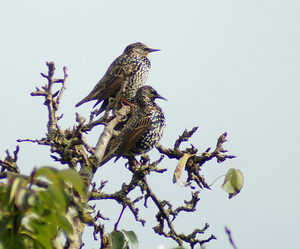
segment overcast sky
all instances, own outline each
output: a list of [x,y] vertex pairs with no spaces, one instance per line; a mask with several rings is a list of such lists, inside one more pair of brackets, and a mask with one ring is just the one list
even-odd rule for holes
[[[245,184],[240,194],[230,200],[220,187],[222,179],[218,180],[210,190],[201,190],[197,212],[185,214],[174,223],[177,232],[191,233],[194,228],[202,228],[207,221],[211,227],[200,237],[204,239],[213,234],[219,239],[207,244],[207,249],[221,249],[232,248],[224,231],[224,225],[229,227],[239,249],[267,248],[295,248],[299,245],[300,203],[299,199],[300,181],[299,149],[300,37],[300,1],[266,1],[172,1],[0,1],[0,77],[1,81],[0,102],[1,113],[0,132],[0,158],[4,160],[6,148],[13,152],[19,138],[40,139],[46,132],[47,113],[41,97],[31,97],[29,93],[46,83],[39,72],[47,73],[46,61],[54,61],[56,65],[56,77],[63,77],[62,66],[67,66],[69,70],[67,88],[61,101],[60,112],[65,114],[59,124],[63,128],[73,127],[75,120],[75,112],[88,117],[94,103],[87,103],[75,109],[75,104],[88,94],[105,72],[112,61],[121,54],[128,44],[139,41],[152,48],[163,50],[150,54],[152,69],[147,82],[169,101],[156,100],[165,112],[167,124],[162,141],[163,146],[172,147],[175,141],[185,128],[200,127],[189,142],[181,145],[183,149],[191,143],[201,152],[210,147],[214,148],[218,137],[224,132],[229,132],[224,148],[238,157],[232,161],[234,166],[244,172]],[[161,243],[167,249],[177,245],[174,241],[155,235],[151,228],[157,224],[154,216],[158,210],[149,202],[148,210],[139,204],[141,218],[147,219],[146,227],[142,227],[127,209],[119,225],[120,229],[134,230],[138,235],[141,249],[153,249]],[[164,175],[151,174],[149,181],[160,199],[169,199],[175,206],[183,204],[183,200],[189,200],[191,190],[172,183],[172,175],[177,162],[165,158],[159,166],[169,169]],[[49,157],[49,148],[22,142],[18,163],[22,173],[28,173],[36,166],[50,165],[62,168]],[[125,159],[120,159],[115,165],[111,162],[100,169],[94,179],[97,183],[108,178],[108,185],[102,190],[109,192],[117,190],[123,182],[129,183],[131,175],[124,167]],[[213,160],[204,165],[202,172],[208,184],[231,168],[230,161],[220,164]],[[112,219],[104,225],[110,233],[122,208],[112,201],[106,202],[96,202],[103,215]],[[87,136],[87,141],[94,146],[103,128],[98,126]],[[93,242],[92,233],[85,233],[84,238],[85,248],[97,248],[100,242]],[[150,153],[152,160],[159,158],[159,153],[155,149]],[[120,173],[116,179],[114,175],[116,171]]]

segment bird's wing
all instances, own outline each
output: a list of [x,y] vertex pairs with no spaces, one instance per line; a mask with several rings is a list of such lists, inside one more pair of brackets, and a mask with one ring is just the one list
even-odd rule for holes
[[98,100],[97,104],[113,95],[117,90],[121,86],[124,76],[128,76],[131,75],[136,66],[136,62],[126,61],[121,61],[118,57],[110,66],[107,71],[103,77],[97,84],[91,92],[82,100],[80,102],[76,104],[76,108],[77,107],[86,102],[96,99],[98,99]]
[[102,165],[111,159],[112,157],[117,156],[116,160],[120,157],[126,154],[138,141],[151,125],[151,120],[149,116],[150,115],[145,116],[141,116],[133,114],[133,115],[128,121],[124,128],[122,129],[120,134],[116,137],[111,139],[108,144],[107,147],[106,152],[102,160],[100,165]]
[[121,87],[122,82],[124,78],[130,76],[133,72],[136,67],[136,62],[130,61],[126,61],[126,64],[125,62],[119,63],[109,68],[103,79],[104,84],[103,85],[104,87],[100,90],[103,91],[103,95],[102,99],[106,99],[110,97],[111,95],[115,93],[118,88]]
[[138,141],[144,134],[149,128],[151,124],[151,120],[149,116],[145,116],[135,122],[131,125],[125,126],[120,135],[121,143],[120,149],[118,151],[117,156],[119,157],[125,155]]
[[145,116],[135,122],[130,120],[128,122],[123,129],[118,137],[112,139],[108,144],[107,149],[108,151],[103,158],[100,165],[102,165],[111,159],[112,157],[117,156],[116,160],[120,157],[126,154],[138,141],[151,125],[151,120],[149,116]]

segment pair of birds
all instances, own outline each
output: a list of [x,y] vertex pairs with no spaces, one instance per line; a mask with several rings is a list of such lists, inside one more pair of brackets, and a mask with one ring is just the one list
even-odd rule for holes
[[109,98],[116,97],[122,85],[125,84],[125,90],[121,97],[121,102],[135,104],[136,109],[118,136],[112,139],[109,143],[101,163],[101,166],[113,157],[130,156],[146,153],[158,144],[162,136],[165,125],[165,118],[163,112],[160,107],[155,104],[155,98],[165,99],[160,95],[150,86],[144,86],[149,74],[151,68],[151,64],[147,54],[161,50],[148,48],[145,44],[139,42],[128,45],[125,49],[122,55],[115,59],[109,67],[105,74],[90,93],[75,106],[77,107],[84,103],[97,99],[95,106],[102,102],[101,106],[99,109],[98,114],[105,110],[109,102]]

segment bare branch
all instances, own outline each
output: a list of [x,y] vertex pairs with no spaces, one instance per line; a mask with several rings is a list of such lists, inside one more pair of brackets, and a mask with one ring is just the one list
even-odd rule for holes
[[46,140],[46,138],[43,138],[39,140],[37,139],[19,139],[15,141],[20,142],[29,142],[36,143],[40,145],[49,145],[49,144]]
[[15,151],[13,152],[14,156],[12,157],[7,149],[6,151],[5,151],[7,155],[3,162],[3,160],[0,159],[0,166],[2,166],[1,172],[5,172],[3,171],[7,170],[11,172],[15,172],[19,173],[20,171],[16,163],[18,158],[19,146],[17,146]]
[[[62,86],[59,94],[56,100],[57,105],[59,105],[60,101],[61,98],[63,93],[66,88],[66,82],[68,75],[67,70],[68,70],[66,66],[63,69],[64,75],[64,79],[60,80],[59,82],[63,83],[62,84]],[[56,81],[55,83],[57,83]]]
[[188,140],[194,133],[195,132],[197,131],[198,127],[194,127],[191,131],[187,131],[187,129],[185,129],[185,130],[181,136],[179,136],[179,137],[176,141],[174,145],[174,150],[179,150],[179,148],[180,144],[184,141],[188,141]]
[[186,206],[181,206],[175,209],[171,214],[175,217],[179,212],[184,211],[188,212],[192,212],[196,211],[196,206],[198,202],[200,199],[199,197],[198,199],[199,191],[195,191],[197,192],[192,193],[192,199],[189,201],[185,201]]
[[94,154],[98,161],[100,163],[102,159],[105,152],[106,147],[112,136],[113,135],[115,126],[120,122],[124,120],[124,119],[130,111],[131,110],[129,106],[123,106],[121,109],[115,112],[116,116],[116,117],[111,120],[106,126],[103,132],[100,136],[96,146],[95,149],[95,154]]
[[219,163],[224,161],[228,158],[236,158],[232,155],[227,155],[221,154],[227,152],[223,147],[223,143],[227,141],[226,139],[227,133],[223,133],[218,139],[216,149],[211,153],[209,153],[210,149],[209,148],[199,156],[197,153],[198,149],[191,145],[191,147],[184,150],[179,150],[179,146],[182,141],[187,141],[193,134],[197,129],[197,127],[195,127],[190,131],[185,130],[183,133],[176,141],[173,149],[164,147],[160,144],[156,146],[159,152],[166,155],[170,158],[176,158],[178,161],[184,154],[188,153],[190,156],[186,163],[185,168],[188,172],[187,182],[191,181],[195,181],[200,188],[205,188],[210,189],[209,184],[205,181],[204,177],[200,173],[200,168],[205,162],[210,160],[215,157],[217,158],[217,162]]
[[36,92],[32,92],[31,95],[32,96],[45,96],[48,94],[44,91],[34,91]]

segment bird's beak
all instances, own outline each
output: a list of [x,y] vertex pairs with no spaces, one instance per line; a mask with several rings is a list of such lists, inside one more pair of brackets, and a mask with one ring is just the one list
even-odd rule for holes
[[148,52],[151,53],[151,52],[162,51],[160,49],[156,49],[148,48]]
[[161,99],[168,101],[167,100],[167,99],[158,94],[156,94],[155,98],[158,99],[156,98]]

